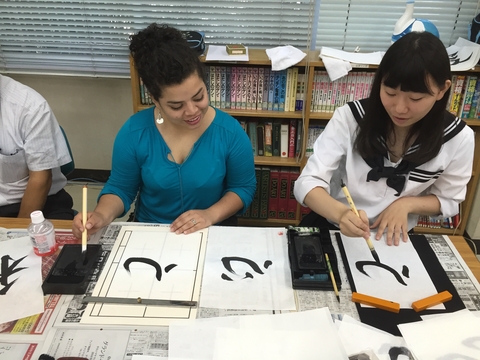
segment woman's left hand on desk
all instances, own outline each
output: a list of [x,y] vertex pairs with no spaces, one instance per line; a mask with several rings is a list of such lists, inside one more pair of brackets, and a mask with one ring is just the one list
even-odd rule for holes
[[377,227],[377,233],[375,239],[379,240],[382,236],[386,228],[386,240],[388,245],[399,245],[401,237],[404,242],[408,241],[408,210],[406,204],[402,199],[398,199],[391,204],[382,212],[371,226],[372,229]]
[[205,210],[189,210],[181,215],[172,223],[170,227],[171,231],[177,234],[189,234],[199,230],[203,229],[212,225],[212,221],[208,217],[208,212]]

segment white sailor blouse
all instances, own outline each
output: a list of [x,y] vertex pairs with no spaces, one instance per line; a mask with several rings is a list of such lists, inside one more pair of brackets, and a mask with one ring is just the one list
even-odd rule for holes
[[[445,111],[443,125],[439,120],[439,126],[444,126],[444,138],[443,145],[435,158],[418,166],[413,165],[402,159],[395,163],[389,160],[387,151],[376,159],[364,159],[353,147],[358,127],[358,121],[362,120],[367,99],[348,103],[336,110],[322,133],[314,143],[314,151],[294,186],[295,197],[302,205],[306,195],[316,187],[322,187],[334,198],[349,206],[340,187],[342,179],[347,186],[357,208],[365,211],[372,225],[383,210],[400,197],[435,194],[440,202],[441,216],[448,217],[456,215],[459,210],[459,205],[465,198],[467,184],[471,176],[474,150],[474,133],[462,120]],[[408,221],[409,230],[417,224],[418,215],[409,214]],[[418,144],[414,143],[407,151],[407,154],[418,150]]]

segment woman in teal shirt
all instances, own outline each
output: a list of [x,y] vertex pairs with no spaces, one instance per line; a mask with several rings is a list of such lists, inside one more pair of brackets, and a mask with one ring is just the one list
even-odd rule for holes
[[[111,175],[101,193],[95,210],[87,215],[86,227],[90,235],[128,211],[137,194],[135,216],[137,221],[171,224],[171,230],[177,233],[190,233],[214,224],[219,224],[236,214],[244,212],[252,201],[256,186],[253,155],[249,139],[237,120],[222,111],[209,106],[203,65],[178,30],[164,25],[152,24],[131,38],[130,50],[139,75],[152,97],[155,107],[138,112],[125,123],[117,135],[113,151]],[[74,218],[73,233],[80,238],[83,229],[81,213]]]

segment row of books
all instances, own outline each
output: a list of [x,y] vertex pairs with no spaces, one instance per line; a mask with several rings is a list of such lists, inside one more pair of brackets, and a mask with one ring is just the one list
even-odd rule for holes
[[313,112],[334,112],[334,110],[348,102],[365,98],[369,96],[374,76],[374,72],[351,72],[347,75],[335,81],[330,81],[329,74],[325,71],[315,71],[312,92],[312,99],[310,109]]
[[[297,220],[297,211],[300,211],[300,219],[310,212],[309,207],[299,206],[294,196],[294,185],[300,173],[298,169],[294,168],[293,169],[282,167],[255,167],[255,171],[257,183],[256,191],[252,203],[242,217],[246,218],[261,219],[274,219]],[[454,216],[446,218],[440,218],[428,216],[419,216],[417,226],[420,227],[454,229],[458,227],[460,219],[460,213]]]
[[452,75],[452,85],[449,99],[447,103],[447,109],[453,114],[461,118],[468,119],[476,119],[480,118],[480,79],[475,75]]
[[460,220],[460,213],[452,217],[442,218],[433,217],[429,216],[419,216],[417,224],[418,227],[439,228],[455,229],[458,227]]
[[[207,89],[211,106],[223,109],[250,110],[295,111],[302,110],[306,92],[305,81],[305,74],[299,72],[299,67],[294,67],[279,71],[273,71],[268,67],[236,66],[206,66],[207,74]],[[153,104],[148,92],[140,79],[141,104],[146,105]]]
[[317,139],[324,130],[326,126],[316,125],[310,125],[308,129],[306,141],[306,146],[305,155],[306,157],[310,157],[313,153],[314,144]]
[[262,119],[258,120],[251,118],[247,120],[240,120],[240,123],[249,136],[252,146],[254,156],[276,156],[293,158],[300,155],[302,144],[302,120],[292,119],[283,121],[279,120]]
[[282,167],[256,167],[255,170],[257,182],[257,188],[252,203],[245,213],[241,216],[245,218],[262,219],[274,219],[297,220],[297,210],[300,209],[301,215],[309,212],[309,209],[305,207],[299,207],[293,192],[295,182],[299,175],[299,170]]
[[303,110],[303,99],[305,96],[305,74],[300,74],[298,66],[278,71],[273,71],[268,67],[234,66],[209,66],[207,69],[207,87],[210,97],[210,104],[215,107],[227,109],[256,110],[289,111]]

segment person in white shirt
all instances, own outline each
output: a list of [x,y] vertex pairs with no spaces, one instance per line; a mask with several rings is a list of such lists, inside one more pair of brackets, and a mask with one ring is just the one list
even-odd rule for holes
[[[446,110],[451,84],[451,75],[449,58],[443,43],[435,36],[427,32],[413,32],[403,37],[389,47],[377,70],[369,98],[349,103],[337,109],[323,132],[315,142],[314,151],[294,186],[295,198],[313,211],[300,224],[306,226],[332,225],[348,236],[369,238],[371,229],[376,229],[378,241],[385,232],[387,244],[399,245],[400,239],[407,241],[407,233],[416,225],[418,215],[425,215],[449,217],[458,213],[460,204],[465,198],[467,184],[471,176],[474,150],[474,133],[464,122]],[[351,210],[341,188],[341,181],[345,183],[359,212],[360,218]]]
[[70,162],[71,158],[63,133],[53,113],[46,100],[34,90],[8,77],[0,75],[0,217],[17,217],[28,218],[33,210],[42,210],[46,219],[73,219],[73,201],[71,196],[63,189],[67,182],[66,178],[61,172],[60,167]]

